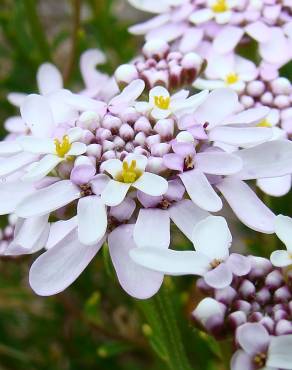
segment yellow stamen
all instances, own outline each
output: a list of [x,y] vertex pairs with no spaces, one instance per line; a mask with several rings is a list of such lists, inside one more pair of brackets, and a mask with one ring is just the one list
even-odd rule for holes
[[61,141],[57,139],[54,140],[55,147],[56,153],[59,157],[64,158],[67,153],[68,153],[71,148],[71,145],[73,144],[70,143],[68,135],[64,135],[62,141]]
[[272,126],[267,119],[264,119],[258,123],[257,126],[258,127],[272,127]]
[[264,353],[259,353],[254,356],[253,361],[256,366],[260,368],[264,367],[266,363],[267,355]]
[[130,164],[130,166],[125,160],[123,163],[123,168],[121,172],[116,176],[116,180],[120,182],[127,183],[132,183],[136,181],[142,174],[142,171],[137,168],[136,167],[136,160],[132,160]]
[[229,8],[226,2],[226,0],[217,0],[211,7],[212,11],[216,13],[220,13],[225,12],[229,10]]
[[239,78],[238,74],[234,73],[229,73],[228,75],[227,73],[225,80],[228,85],[234,84],[234,83],[238,82]]
[[157,107],[161,109],[163,109],[165,110],[169,108],[170,104],[170,97],[156,96],[154,96],[154,102]]

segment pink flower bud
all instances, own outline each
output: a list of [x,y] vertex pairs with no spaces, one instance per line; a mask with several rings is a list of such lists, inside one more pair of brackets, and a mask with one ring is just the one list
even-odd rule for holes
[[117,117],[110,114],[106,114],[102,122],[102,127],[109,130],[114,133],[117,133],[118,131],[118,130],[122,124],[122,123],[121,119]]
[[261,81],[250,81],[247,86],[247,90],[248,94],[249,94],[254,97],[258,97],[258,96],[262,95],[265,90],[265,84]]
[[158,143],[151,146],[151,154],[154,156],[158,157],[162,157],[166,154],[169,153],[170,149],[171,149],[171,145],[167,143]]
[[277,78],[271,82],[271,86],[273,93],[278,94],[287,94],[291,93],[292,87],[290,82],[287,78],[283,77],[279,77]]
[[154,129],[164,140],[170,140],[173,135],[174,131],[174,123],[173,119],[161,119],[155,124]]
[[119,132],[119,134],[122,139],[126,141],[129,141],[133,139],[134,137],[134,130],[129,124],[125,123],[120,127]]
[[150,132],[152,129],[152,127],[149,121],[146,117],[141,117],[135,122],[134,126],[134,130],[137,132],[142,132],[146,134],[150,133]]
[[87,146],[87,148],[86,152],[88,155],[96,157],[98,159],[100,159],[102,151],[102,148],[100,144],[91,144]]
[[249,298],[254,296],[256,290],[254,284],[252,284],[252,282],[246,279],[244,279],[239,288],[238,293],[244,298]]
[[113,142],[108,140],[104,140],[102,143],[102,148],[103,152],[106,152],[114,149],[115,146]]
[[144,145],[146,138],[146,136],[144,132],[140,132],[135,136],[134,140],[134,144],[136,144],[142,146]]
[[160,135],[156,134],[157,135],[152,135],[147,137],[146,139],[146,143],[149,148],[151,148],[152,145],[162,142],[161,141]]
[[234,330],[241,325],[242,325],[247,322],[247,318],[245,312],[241,311],[235,311],[228,315],[227,321],[232,330]]
[[169,45],[164,40],[156,39],[151,39],[145,43],[142,50],[144,55],[148,58],[152,57],[156,59],[160,59],[164,57],[169,50]]
[[266,105],[265,104],[269,105],[273,103],[274,97],[273,99],[273,94],[271,92],[267,92],[263,94],[260,99],[262,103],[262,104]]
[[139,78],[139,76],[137,70],[135,66],[130,64],[123,64],[118,67],[115,72],[114,75],[117,82],[120,83],[128,84],[134,80]]

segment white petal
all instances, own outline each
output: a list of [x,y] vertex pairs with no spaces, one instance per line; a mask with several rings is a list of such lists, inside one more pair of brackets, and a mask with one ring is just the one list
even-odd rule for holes
[[136,161],[136,168],[137,168],[143,172],[144,172],[147,164],[147,157],[143,155],[133,154],[135,153],[131,153],[126,156],[125,161],[130,165],[133,160]]
[[220,152],[203,152],[197,154],[195,158],[197,166],[201,171],[208,174],[223,175],[228,175],[233,174],[239,171],[242,167],[242,162],[239,158],[234,155],[228,153]]
[[131,259],[129,254],[131,250],[137,248],[133,239],[133,231],[134,225],[128,225],[118,226],[109,236],[108,240],[110,255],[120,283],[124,290],[130,295],[140,299],[146,299],[154,295],[159,289],[163,280],[163,274],[147,269],[137,264]]
[[262,106],[260,107],[248,109],[234,115],[229,116],[229,117],[224,120],[224,125],[234,124],[245,125],[253,125],[259,123],[270,113],[270,109],[267,107]]
[[170,97],[170,95],[168,91],[165,87],[159,86],[155,86],[157,87],[152,88],[149,93],[149,102],[153,105],[154,105],[154,101],[156,96],[159,97],[159,96],[166,97]]
[[[36,158],[37,157],[33,154],[29,153],[18,153],[8,158],[4,158],[0,159],[0,176],[5,176],[15,172],[16,171],[20,169],[33,162]],[[3,177],[2,180],[3,182]]]
[[210,131],[209,136],[210,141],[217,141],[236,146],[257,145],[269,140],[272,136],[273,133],[271,128],[257,127],[216,127]]
[[102,165],[102,170],[108,173],[114,178],[123,170],[122,163],[119,159],[108,159],[110,160],[106,160]]
[[157,120],[164,119],[170,116],[171,112],[172,113],[170,109],[163,109],[156,107],[154,107],[151,112],[151,116],[155,119]]
[[50,63],[43,63],[39,68],[37,72],[37,80],[38,86],[40,93],[44,95],[49,94],[57,90],[62,89],[63,85],[63,81],[62,76],[60,72],[56,67],[56,66]]
[[292,182],[291,179],[291,175],[285,175],[285,176],[270,178],[257,179],[257,186],[264,192],[269,195],[277,197],[280,197],[287,194],[290,191]]
[[22,93],[12,92],[7,95],[7,100],[13,105],[17,107],[20,107],[22,103],[23,103],[25,99],[28,95],[24,93]]
[[78,142],[73,142],[70,149],[66,155],[67,156],[76,156],[81,155],[85,153],[87,149],[87,147],[84,143]]
[[170,221],[168,212],[163,210],[157,209],[141,209],[138,216],[135,226],[133,235],[135,243],[139,247],[147,247],[168,248],[170,243]]
[[2,215],[14,212],[16,207],[22,200],[35,191],[34,186],[30,183],[23,183],[18,180],[14,182],[0,183],[0,215]]
[[219,53],[224,54],[231,52],[235,48],[242,37],[244,33],[243,29],[239,27],[229,26],[225,26],[221,31],[220,30],[214,40],[213,45],[215,51]]
[[17,141],[12,141],[8,140],[10,141],[4,141],[0,142],[0,156],[4,156],[16,154],[22,151],[22,148]]
[[190,200],[185,199],[175,203],[168,209],[170,217],[179,229],[191,240],[192,238],[193,230],[196,224],[203,219],[207,217],[210,214],[197,206]]
[[291,352],[292,344],[292,335],[283,335],[276,337],[272,336],[271,339],[269,348],[268,353],[267,366],[284,369],[291,369],[292,359],[292,350]]
[[292,254],[284,250],[277,250],[271,253],[270,259],[273,265],[277,267],[284,267],[292,265]]
[[11,133],[19,133],[23,134],[26,130],[26,126],[24,122],[20,116],[11,116],[13,117],[9,117],[4,121],[4,125],[5,129]]
[[254,230],[266,233],[274,233],[274,224],[275,216],[271,210],[263,203],[249,187],[246,183],[235,178],[226,177],[222,182],[216,185],[223,195],[238,218],[247,226]]
[[116,206],[120,204],[124,199],[128,191],[131,186],[131,184],[119,182],[114,180],[110,180],[101,194],[101,198],[104,203],[105,204],[109,206]]
[[140,178],[133,183],[133,186],[139,190],[140,190],[145,193],[152,196],[158,196],[162,195],[166,193],[168,188],[168,184],[166,180],[162,177],[158,175],[148,172],[144,172]]
[[185,187],[188,194],[193,202],[201,208],[211,212],[215,212],[219,211],[222,207],[222,202],[220,198],[216,193],[204,174],[198,169],[196,169],[189,171],[185,172],[179,175]]
[[275,232],[278,237],[285,245],[287,249],[291,254],[292,252],[292,220],[290,217],[282,215],[278,215],[275,220]]
[[52,248],[48,250],[39,257],[36,260],[31,267],[29,277],[29,281],[32,288],[38,295],[44,296],[48,296],[56,294],[64,290],[75,281],[87,266],[102,246],[103,240],[98,244],[91,246],[81,244],[78,239],[76,230],[75,230],[65,238]]
[[23,180],[28,181],[37,181],[43,178],[44,177],[56,167],[59,163],[63,161],[63,159],[57,156],[52,154],[49,154],[44,157],[38,162],[36,162],[34,166],[22,177]]
[[20,108],[22,117],[32,132],[33,135],[37,137],[44,137],[46,138],[51,136],[55,127],[52,112],[48,101],[45,97],[35,94],[31,94],[25,99]]
[[18,143],[20,144],[24,151],[37,154],[45,154],[50,153],[55,154],[55,145],[53,139],[45,138],[39,138],[31,136],[25,136],[18,139]]
[[120,94],[116,96],[110,101],[109,105],[120,105],[133,103],[142,93],[145,87],[145,84],[143,80],[138,79],[133,81],[126,87],[124,89]]
[[[228,249],[231,247],[232,237],[226,221],[223,217],[219,216],[210,216],[197,223],[193,231],[192,237],[192,241],[196,250],[202,253],[210,258],[211,260],[216,259],[225,259],[229,253]],[[217,241],[214,243],[215,239]]]
[[198,107],[206,100],[209,94],[209,90],[204,90],[186,99],[180,99],[171,103],[172,109],[176,116],[180,117],[186,114],[190,114],[195,112]]
[[209,9],[205,8],[207,9],[202,9],[198,10],[191,14],[190,18],[189,16],[189,21],[195,24],[199,24],[204,23],[208,21],[213,18],[213,12]]
[[78,231],[78,236],[81,243],[88,245],[92,245],[98,243],[102,239],[105,234],[107,227],[107,217],[106,208],[104,204],[98,196],[90,196],[79,199],[77,209]]
[[234,153],[242,159],[243,163],[243,169],[235,176],[244,180],[284,176],[292,173],[292,142],[285,140],[273,140],[254,147],[241,150]]
[[151,270],[162,272],[168,275],[178,276],[183,275],[203,275],[207,271],[207,267],[209,263],[208,259],[204,258],[204,256],[193,251],[176,251],[168,249],[167,250],[158,248],[148,247],[143,247],[141,248],[136,248],[130,251],[131,258],[138,264]]
[[67,220],[62,220],[52,223],[51,223],[49,236],[45,247],[47,249],[49,249],[53,247],[63,239],[69,234],[77,227],[77,216],[75,216]]
[[41,215],[47,214],[62,207],[76,199],[80,198],[80,189],[76,186],[69,180],[62,180],[51,185],[45,188],[39,190],[30,195],[23,200],[17,207],[16,214],[20,217],[26,218]]

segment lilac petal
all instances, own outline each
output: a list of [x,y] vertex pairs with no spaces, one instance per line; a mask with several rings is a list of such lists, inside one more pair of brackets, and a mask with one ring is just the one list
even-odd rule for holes
[[256,145],[260,144],[268,140],[272,137],[273,132],[271,128],[255,127],[216,127],[212,129],[209,135],[209,139],[212,141],[217,141],[236,146]]
[[165,196],[166,199],[172,201],[178,201],[182,199],[185,191],[185,189],[183,185],[179,179],[176,179],[168,181],[168,189],[164,196]]
[[196,224],[205,218],[210,214],[197,206],[190,200],[185,199],[175,203],[169,208],[169,215],[172,220],[176,225],[185,235],[189,240],[192,240],[193,231]]
[[154,208],[159,205],[159,203],[163,200],[163,196],[152,196],[145,193],[139,190],[137,192],[137,197],[139,201],[143,206],[145,208]]
[[267,366],[274,368],[291,369],[292,359],[292,350],[291,352],[292,344],[292,335],[284,335],[280,336],[271,338],[271,342],[269,347],[267,363]]
[[199,45],[203,38],[204,34],[203,30],[198,28],[189,28],[189,29],[185,31],[179,45],[179,50],[183,53],[191,52],[196,49],[198,45]]
[[239,113],[232,115],[231,115],[224,120],[224,125],[232,125],[236,124],[241,125],[254,125],[261,122],[269,113],[270,111],[271,110],[267,107],[261,106],[259,107],[253,108],[245,110]]
[[242,28],[231,26],[225,26],[217,35],[214,40],[213,45],[215,51],[221,54],[226,54],[234,50],[244,33],[244,31]]
[[35,189],[32,183],[23,183],[19,181],[10,182],[0,183],[0,215],[4,215],[6,214],[13,213],[18,205],[24,199],[31,194],[35,192]]
[[95,167],[93,165],[85,164],[81,164],[76,166],[72,169],[70,176],[70,180],[77,185],[87,184],[93,177],[95,175],[96,171]]
[[234,274],[238,276],[243,276],[248,274],[251,269],[251,265],[250,260],[246,257],[242,255],[236,253],[232,253],[227,260],[226,263],[230,269],[233,273]]
[[222,202],[220,198],[212,187],[204,174],[198,169],[196,169],[189,171],[185,172],[179,175],[185,187],[188,194],[193,202],[201,208],[208,211],[215,212],[219,211],[222,207]]
[[193,251],[179,251],[150,247],[139,247],[130,251],[131,258],[138,264],[151,270],[164,273],[168,275],[178,276],[185,275],[202,275],[207,271],[208,261],[205,256]]
[[200,140],[206,140],[208,139],[208,135],[207,135],[205,130],[203,126],[201,125],[195,125],[191,127],[186,130],[191,133],[194,138]]
[[182,172],[184,167],[184,157],[174,153],[168,153],[163,156],[163,164],[168,168],[172,170],[178,171]]
[[232,357],[231,362],[231,370],[254,370],[254,367],[252,361],[252,357],[242,350],[237,350]]
[[212,270],[208,271],[204,276],[204,279],[207,284],[212,287],[216,289],[220,289],[225,288],[231,284],[233,276],[231,271],[226,264],[227,263],[222,263]]
[[130,257],[129,252],[137,247],[134,242],[133,235],[134,225],[129,224],[120,226],[110,233],[108,238],[109,250],[112,261],[117,274],[118,279],[121,285],[126,292],[135,298],[144,299],[150,298],[152,296],[159,290],[163,280],[163,274],[145,268],[135,263]]
[[285,176],[270,178],[266,178],[258,179],[257,182],[257,186],[264,192],[269,195],[279,197],[285,195],[290,191],[292,182],[291,176],[290,174]]
[[258,354],[256,353],[266,352],[270,341],[269,335],[267,331],[261,324],[257,323],[246,323],[238,328],[236,334],[236,338],[238,342],[244,351],[251,355]]
[[114,218],[120,222],[123,222],[130,219],[132,216],[135,210],[136,206],[136,204],[134,200],[128,197],[126,197],[122,203],[117,206],[111,207],[110,210],[109,215]]
[[135,101],[141,94],[144,90],[145,84],[143,80],[135,80],[129,84],[122,92],[111,100],[109,104],[112,105],[119,105],[128,104]]
[[253,38],[257,41],[261,43],[263,42],[267,42],[271,36],[270,28],[264,23],[260,21],[256,21],[258,22],[250,23],[250,24],[246,26],[245,30],[248,35]]
[[43,63],[39,68],[37,72],[37,81],[40,93],[43,95],[49,94],[55,92],[55,91],[63,88],[63,81],[62,76],[60,72],[56,67],[56,66],[50,63]]
[[235,176],[244,180],[284,176],[292,173],[292,142],[285,140],[274,140],[256,146],[251,148],[241,150],[236,152],[236,155],[242,159],[243,163],[243,169]]
[[77,226],[77,216],[75,216],[67,220],[62,220],[52,223],[50,227],[50,231],[49,236],[47,242],[45,246],[46,249],[49,249],[53,247],[72,232]]
[[100,195],[110,180],[110,179],[107,175],[103,174],[98,174],[92,178],[90,182],[91,188],[93,193],[97,195]]
[[180,142],[176,140],[174,140],[172,144],[172,148],[175,153],[180,156],[184,158],[190,155],[194,155],[195,153],[195,148],[194,143],[186,142]]
[[145,22],[137,24],[128,28],[129,32],[135,35],[141,35],[145,34],[153,29],[161,26],[166,23],[169,19],[169,15],[167,14],[163,14],[156,16]]
[[223,195],[238,218],[247,226],[254,230],[266,233],[273,233],[275,226],[274,227],[275,216],[271,210],[263,203],[249,187],[247,184],[235,178],[226,178],[216,185]]
[[228,153],[222,152],[203,152],[197,154],[195,158],[197,166],[201,171],[208,174],[223,175],[228,175],[233,174],[240,171],[242,167],[242,162],[239,158],[234,155]]
[[38,295],[44,296],[48,296],[56,294],[64,290],[75,281],[87,266],[102,246],[104,239],[97,244],[92,246],[84,245],[79,242],[76,229],[56,245],[38,257],[31,267],[29,277],[29,281],[32,288]]
[[82,54],[80,60],[80,68],[83,79],[86,87],[93,87],[99,84],[105,84],[107,80],[107,76],[96,69],[97,66],[106,62],[106,58],[104,54],[100,50],[96,49],[89,49]]
[[156,209],[141,209],[138,216],[134,230],[133,235],[135,243],[139,247],[147,247],[168,248],[170,243],[170,221],[168,212],[164,210]]
[[161,39],[167,42],[170,42],[182,36],[188,27],[187,23],[185,22],[179,22],[174,24],[170,23],[165,24],[155,29],[150,30],[147,34],[146,39],[147,41],[155,39]]

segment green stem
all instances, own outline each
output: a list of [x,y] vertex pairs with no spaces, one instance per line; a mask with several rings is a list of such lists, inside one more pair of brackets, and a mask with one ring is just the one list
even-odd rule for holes
[[51,59],[50,54],[50,48],[45,35],[37,10],[37,4],[36,0],[24,0],[24,4],[26,12],[26,15],[29,22],[29,24],[31,31],[32,36],[37,44],[39,51],[40,49],[41,56],[44,61],[50,60]]
[[156,296],[146,301],[140,302],[139,304],[147,320],[151,330],[148,336],[151,344],[153,348],[161,358],[167,365],[169,370],[192,370],[183,344],[182,337],[170,295],[169,289],[164,285],[156,295]]

